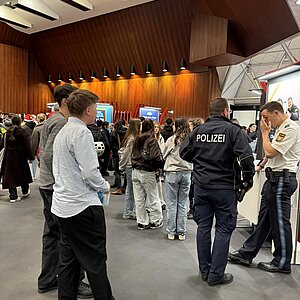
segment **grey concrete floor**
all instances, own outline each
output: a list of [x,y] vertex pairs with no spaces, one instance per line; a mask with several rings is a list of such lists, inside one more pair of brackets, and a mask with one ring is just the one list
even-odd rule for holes
[[[186,241],[170,241],[166,239],[165,228],[154,230],[138,231],[135,221],[122,219],[123,196],[112,196],[110,206],[105,207],[107,228],[108,271],[114,295],[117,300],[195,300],[202,299],[231,300],[240,299],[244,300],[299,299],[300,291],[300,266],[293,266],[293,273],[289,275],[267,273],[258,269],[256,264],[260,261],[269,261],[271,257],[269,249],[263,249],[252,267],[248,268],[228,263],[227,271],[233,273],[235,282],[226,286],[210,287],[199,279],[195,238],[196,227],[192,220],[188,220],[188,232]],[[0,300],[38,300],[57,299],[57,291],[41,294],[37,294],[37,278],[39,274],[41,262],[41,237],[43,224],[42,203],[38,190],[37,181],[31,185],[31,196],[15,204],[9,203],[7,191],[0,191]],[[232,236],[231,250],[239,247],[248,235],[245,229],[237,229]]]

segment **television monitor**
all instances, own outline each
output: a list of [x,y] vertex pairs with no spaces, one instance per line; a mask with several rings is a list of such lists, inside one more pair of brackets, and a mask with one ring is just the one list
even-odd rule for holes
[[96,119],[98,120],[107,121],[108,123],[112,123],[113,121],[113,106],[109,104],[101,103],[97,103],[96,110],[97,108],[97,112]]
[[151,119],[151,120],[159,122],[160,110],[159,108],[149,108],[141,107],[139,113],[139,117],[143,117],[146,118]]

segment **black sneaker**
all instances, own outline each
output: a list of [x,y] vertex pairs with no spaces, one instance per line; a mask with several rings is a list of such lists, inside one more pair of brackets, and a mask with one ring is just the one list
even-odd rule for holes
[[138,229],[141,230],[150,229],[150,225],[148,224],[149,225],[145,225],[138,223]]
[[166,210],[166,205],[164,203],[162,206],[162,210]]
[[78,291],[78,298],[85,299],[93,298],[93,295],[90,285],[82,281],[79,282]]
[[225,273],[222,279],[215,281],[210,281],[208,278],[207,282],[209,286],[222,285],[231,283],[233,280],[233,275],[229,273]]
[[155,229],[159,228],[163,226],[163,221],[159,221],[158,223],[150,223],[150,227],[151,229]]
[[251,266],[252,262],[252,260],[246,259],[240,255],[239,251],[238,250],[228,254],[228,260],[235,263],[240,263],[242,265],[247,266]]

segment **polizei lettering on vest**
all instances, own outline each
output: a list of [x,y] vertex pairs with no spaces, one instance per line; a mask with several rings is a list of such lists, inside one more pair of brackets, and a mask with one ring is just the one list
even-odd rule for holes
[[197,134],[196,138],[196,142],[217,143],[225,143],[225,134]]

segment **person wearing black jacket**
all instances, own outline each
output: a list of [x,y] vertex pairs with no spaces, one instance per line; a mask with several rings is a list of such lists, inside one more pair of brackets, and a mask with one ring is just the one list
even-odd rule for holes
[[290,116],[290,119],[294,121],[299,121],[299,108],[293,103],[293,99],[290,97],[288,100],[288,112]]
[[[106,140],[104,135],[101,131],[101,128],[100,128],[94,123],[92,124],[87,125],[87,127],[91,132],[93,136],[94,140],[94,142],[103,142],[104,147],[105,145],[105,150],[107,147]],[[98,154],[98,159],[100,171],[101,173],[101,168],[103,160],[104,159],[100,159],[103,154],[100,157]]]
[[[227,100],[223,98],[218,98],[210,102],[210,116],[205,123],[195,129],[189,137],[182,144],[180,150],[180,155],[183,159],[193,163],[194,165],[195,200],[194,207],[194,221],[198,224],[197,237],[197,247],[199,264],[202,280],[206,281],[210,285],[224,284],[232,282],[233,278],[232,274],[228,273],[224,273],[226,266],[230,240],[231,235],[236,226],[237,216],[237,203],[236,192],[242,183],[246,189],[250,189],[253,183],[252,179],[254,174],[253,158],[251,149],[240,127],[230,122],[228,118],[230,114],[230,110]],[[216,219],[216,228],[213,248],[211,249],[211,231],[214,215]],[[240,180],[242,170],[243,181]],[[237,161],[239,158],[240,166]]]
[[[135,199],[137,223],[138,223],[138,229],[142,230],[151,228],[152,229],[156,229],[163,226],[162,215],[162,210],[158,195],[158,189],[159,171],[163,166],[162,154],[157,140],[154,135],[154,126],[152,120],[146,118],[142,124],[142,134],[137,137],[133,145],[131,161],[133,170],[132,175],[133,190]],[[146,209],[146,201],[149,206],[150,211],[148,216]]]
[[99,127],[102,134],[105,146],[105,150],[103,154],[100,158],[102,163],[101,163],[100,167],[100,171],[103,177],[104,176],[109,176],[108,169],[109,162],[110,158],[111,149],[110,144],[110,140],[111,136],[109,131],[108,129],[109,123],[106,121],[102,122],[101,120],[97,120],[97,126]]
[[163,130],[162,128],[161,135],[163,136],[165,143],[167,140],[167,139],[173,135],[173,123],[172,119],[168,118],[167,120],[166,118],[166,125],[165,123]]
[[111,136],[111,143],[112,157],[114,168],[115,181],[114,185],[117,189],[111,194],[116,195],[120,195],[123,193],[122,188],[121,176],[121,172],[119,168],[119,156],[118,151],[120,150],[121,144],[125,136],[127,129],[124,125],[126,125],[125,124],[124,120],[120,120],[115,124],[115,128]]

